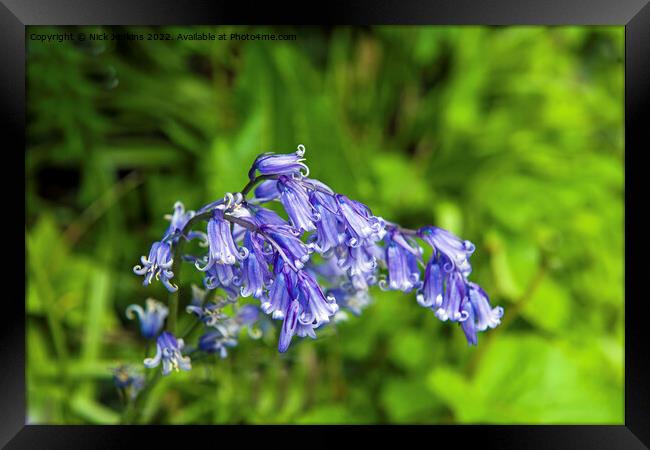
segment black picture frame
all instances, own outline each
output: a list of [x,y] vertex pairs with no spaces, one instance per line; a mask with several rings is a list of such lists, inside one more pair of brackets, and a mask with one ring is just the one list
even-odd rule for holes
[[[25,26],[30,25],[116,25],[267,24],[348,24],[352,25],[393,24],[513,25],[625,25],[625,293],[625,424],[594,426],[480,426],[362,427],[361,431],[380,437],[390,433],[412,439],[433,438],[432,444],[446,440],[463,443],[473,442],[489,448],[572,448],[635,449],[650,446],[650,353],[647,348],[649,333],[643,285],[645,265],[632,262],[647,246],[647,222],[644,218],[644,169],[642,162],[646,134],[650,124],[650,7],[647,0],[546,0],[511,0],[489,1],[454,0],[434,1],[394,0],[345,2],[337,0],[316,5],[269,2],[254,5],[247,1],[219,3],[198,0],[179,2],[168,1],[106,2],[95,0],[0,0],[0,89],[3,136],[4,174],[11,172],[13,163],[24,168],[25,132]],[[2,416],[0,423],[0,444],[12,449],[35,448],[129,448],[142,438],[151,446],[155,440],[168,444],[192,442],[201,437],[216,443],[217,434],[239,432],[231,427],[214,427],[58,426],[26,425],[25,349],[25,310],[17,295],[5,296],[1,332],[0,397]],[[284,427],[260,427],[263,433],[277,434],[277,446],[291,433],[291,441],[332,442],[330,427],[302,427],[288,430]],[[15,199],[16,186],[3,176],[5,199]],[[4,224],[15,224],[9,211]],[[3,236],[10,241],[14,231],[7,230]],[[642,207],[633,208],[634,201]]]

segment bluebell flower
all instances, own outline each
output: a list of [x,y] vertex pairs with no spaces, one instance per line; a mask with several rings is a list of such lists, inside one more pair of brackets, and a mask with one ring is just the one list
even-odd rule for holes
[[146,339],[150,339],[154,337],[162,330],[165,319],[169,313],[169,309],[159,301],[150,298],[146,300],[146,309],[144,309],[139,305],[135,304],[129,305],[126,309],[126,317],[132,320],[137,317],[140,322],[140,329],[142,336]]
[[354,247],[348,247],[344,245],[339,245],[336,249],[336,254],[338,258],[338,263],[341,268],[346,270],[349,277],[356,289],[368,289],[369,285],[376,283],[376,277],[375,273],[378,266],[377,259],[373,254],[372,248],[374,244],[369,245],[362,245]]
[[299,178],[299,182],[311,192],[312,191],[320,192],[329,196],[334,196],[335,192],[326,184],[318,180],[305,177]]
[[301,241],[298,237],[301,233],[288,226],[273,225],[265,224],[259,227],[262,236],[271,243],[277,252],[280,253],[285,262],[297,269],[302,269],[304,265],[309,259],[311,248]]
[[420,275],[418,263],[421,253],[421,249],[413,242],[409,242],[403,234],[393,229],[386,238],[386,262],[388,270],[388,281],[387,285],[383,282],[380,286],[396,290],[400,290],[404,292],[408,292],[420,285]]
[[469,302],[466,296],[463,303],[461,307],[467,314],[467,319],[461,322],[461,327],[464,333],[469,345],[477,345],[478,341],[477,330],[476,323],[475,322],[476,318],[473,307],[470,301]]
[[468,283],[469,293],[469,302],[476,318],[476,329],[479,331],[483,331],[489,328],[494,328],[499,325],[504,312],[503,308],[499,306],[492,308],[490,304],[488,295],[485,292],[478,284],[471,282]]
[[177,371],[182,370],[187,371],[191,370],[191,362],[189,356],[183,356],[181,352],[184,346],[184,339],[177,339],[170,333],[164,330],[157,339],[157,348],[155,356],[144,360],[144,366],[148,368],[156,368],[162,361],[162,374],[166,376],[173,370]]
[[240,276],[239,274],[240,270],[237,266],[215,263],[211,268],[206,271],[206,276],[204,279],[204,285],[209,291],[221,287],[226,288],[233,285],[238,286],[240,280]]
[[289,225],[283,218],[274,211],[260,206],[254,205],[248,205],[249,210],[251,211],[255,220],[255,224],[259,226],[266,224],[269,225],[274,225],[283,227]]
[[334,248],[342,242],[342,237],[343,225],[339,216],[338,205],[333,197],[314,190],[310,195],[310,202],[315,210],[320,220],[315,222],[316,232],[314,243],[314,248],[320,253],[324,253]]
[[460,322],[465,321],[469,315],[467,309],[462,308],[463,304],[467,295],[467,289],[466,282],[462,275],[459,271],[452,271],[447,274],[446,281],[446,286],[441,305],[435,311],[436,317],[443,321],[450,320]]
[[142,256],[141,258],[142,266],[137,265],[132,269],[136,275],[145,275],[143,285],[148,286],[154,277],[162,282],[168,291],[174,292],[179,288],[170,281],[173,277],[173,273],[170,269],[172,268],[173,262],[170,245],[165,242],[155,242],[152,246],[148,257]]
[[186,213],[183,203],[179,201],[174,204],[174,212],[170,215],[166,215],[165,219],[169,220],[170,224],[163,240],[166,240],[176,238],[181,235],[184,228],[188,221],[195,215],[195,211],[187,211]]
[[315,222],[320,219],[319,215],[315,212],[309,200],[309,195],[306,189],[300,184],[291,178],[284,176],[280,176],[277,184],[280,192],[280,199],[284,208],[288,215],[294,227],[307,231],[312,231],[316,229]]
[[228,300],[233,303],[240,295],[241,277],[241,268],[237,266],[219,264],[215,264],[212,268],[206,272],[206,275],[203,280],[204,287],[210,291],[219,288],[225,292]]
[[[432,226],[421,227],[417,232],[402,228],[377,216],[364,204],[337,193],[320,181],[308,178],[308,169],[304,162],[304,145],[293,154],[280,155],[269,153],[258,156],[249,171],[250,181],[263,181],[254,189],[254,198],[247,201],[243,193],[227,193],[224,198],[203,206],[197,213],[186,211],[182,203],[176,202],[164,239],[153,244],[148,257],[142,257],[142,266],[134,266],[134,272],[144,276],[146,286],[155,276],[172,292],[177,289],[172,283],[172,251],[181,239],[201,238],[208,250],[207,255],[199,257],[184,254],[179,256],[205,273],[204,284],[208,290],[221,289],[228,295],[226,300],[204,304],[205,292],[187,308],[213,330],[201,337],[200,348],[226,356],[228,347],[235,346],[239,329],[256,320],[257,312],[253,306],[241,308],[232,318],[222,312],[222,307],[242,296],[259,298],[262,311],[283,322],[278,347],[281,352],[286,351],[294,335],[316,337],[316,329],[343,316],[343,309],[357,315],[370,300],[367,289],[378,282],[380,270],[386,269],[387,275],[379,281],[380,287],[405,291],[416,291],[418,303],[433,310],[439,319],[459,322],[471,346],[476,344],[478,332],[497,326],[503,313],[502,307],[492,308],[486,295],[480,287],[468,281],[472,268],[469,260],[475,246],[445,230]],[[190,230],[188,224],[198,213],[202,219],[211,214],[206,233]],[[422,275],[422,250],[413,237],[418,236],[434,249]],[[276,200],[282,204],[287,219],[259,204]],[[175,346],[166,334],[166,341],[158,341],[169,354]],[[148,313],[133,307],[128,314],[143,317]],[[155,335],[150,324],[146,335]],[[156,364],[156,358],[148,358],[149,364]],[[168,361],[167,373],[175,365]]]
[[471,270],[469,259],[475,249],[474,244],[467,240],[462,240],[449,231],[433,226],[428,226],[421,228],[418,232],[419,236],[424,240],[435,250],[446,256],[449,263],[445,268],[446,271],[455,270],[459,270],[466,278]]
[[274,280],[266,297],[261,300],[261,308],[266,314],[270,314],[274,319],[283,319],[292,299],[290,291],[290,287],[295,283],[295,273],[289,267],[284,264],[282,259],[277,257],[274,266],[273,276]]
[[426,266],[422,288],[418,292],[416,298],[419,304],[424,307],[437,308],[441,306],[443,298],[444,280],[444,275],[437,259],[433,256],[432,256]]
[[[284,276],[277,278],[272,287],[270,300],[262,305],[262,309],[267,313],[274,312],[273,318],[283,319],[278,346],[279,352],[286,352],[293,336],[317,338],[314,329],[329,322],[331,316],[335,315],[339,308],[332,296],[326,296],[313,276],[306,271],[295,271],[283,269],[280,273]],[[276,287],[277,282],[281,283]]]
[[347,237],[346,242],[348,246],[355,247],[369,240],[375,242],[381,240],[385,233],[385,224],[382,218],[374,216],[368,207],[359,202],[350,199],[338,193],[335,197],[339,206],[339,209],[344,220]]
[[282,353],[286,352],[295,333],[298,325],[298,320],[300,312],[300,302],[296,299],[291,301],[285,313],[278,344],[278,350]]
[[231,230],[230,223],[224,217],[224,211],[219,208],[214,210],[213,216],[208,223],[207,230],[209,249],[207,264],[201,268],[197,262],[196,268],[202,271],[206,271],[213,267],[213,265],[218,264],[230,265],[234,264],[239,260],[243,260],[247,252],[240,253],[234,242]]
[[295,153],[291,154],[283,154],[265,153],[258,156],[254,162],[249,172],[249,179],[254,180],[257,170],[262,175],[283,175],[300,174],[307,177],[309,170],[304,161],[304,157],[305,150],[304,146],[300,145]]
[[294,335],[301,337],[309,337],[313,339],[317,337],[314,330],[316,325],[309,323],[305,323],[301,322],[300,317],[302,310],[299,300],[293,300],[290,304],[288,309],[285,313],[278,343],[278,348],[279,352],[284,353],[288,348]]
[[255,199],[259,202],[267,202],[275,199],[280,196],[280,192],[278,189],[278,180],[266,180],[261,183],[255,188],[254,193]]
[[293,298],[299,300],[301,308],[301,314],[298,320],[303,324],[307,325],[311,324],[316,328],[322,324],[329,322],[329,318],[336,313],[339,308],[334,297],[326,296],[322,289],[314,277],[306,271],[302,271],[297,272],[296,283],[288,288]]
[[244,297],[252,296],[259,299],[262,295],[265,287],[271,284],[271,276],[262,246],[263,244],[258,236],[254,235],[250,232],[246,232],[244,239],[244,247],[248,249],[248,255],[242,264],[242,280],[241,295]]

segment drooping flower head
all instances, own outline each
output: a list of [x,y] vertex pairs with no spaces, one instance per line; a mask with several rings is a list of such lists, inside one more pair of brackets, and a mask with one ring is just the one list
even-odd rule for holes
[[181,234],[187,223],[195,215],[195,211],[185,211],[185,208],[182,202],[176,202],[174,205],[174,212],[170,215],[166,215],[165,219],[169,220],[170,224],[163,240],[178,238]]
[[287,264],[296,270],[301,269],[308,260],[311,249],[299,239],[300,233],[291,227],[284,225],[274,225],[264,224],[259,227],[260,233],[263,238],[268,241],[281,256]]
[[231,289],[236,291],[241,281],[240,268],[233,265],[215,263],[211,268],[206,271],[206,275],[204,279],[204,285],[209,291],[220,287],[226,290]]
[[267,295],[261,299],[261,308],[264,313],[271,315],[273,319],[283,319],[292,299],[291,296],[290,288],[295,282],[295,274],[283,261],[278,255],[275,260],[273,273],[274,279]]
[[443,298],[444,286],[444,279],[443,272],[440,266],[439,261],[435,256],[432,256],[426,266],[425,271],[422,289],[418,291],[416,298],[420,305],[426,307],[437,308],[441,306]]
[[140,329],[142,336],[146,339],[150,339],[156,336],[162,329],[165,319],[169,313],[169,309],[159,301],[150,298],[146,300],[146,308],[144,309],[139,305],[135,304],[129,305],[126,309],[126,317],[132,320],[137,317],[140,322]]
[[145,286],[149,285],[153,278],[160,280],[168,291],[174,292],[179,288],[171,282],[174,274],[171,270],[173,263],[170,244],[163,242],[155,242],[152,246],[148,257],[142,256],[141,258],[142,266],[136,265],[133,269],[135,274],[145,276],[143,283]]
[[436,316],[442,321],[452,320],[451,321],[461,322],[467,319],[469,314],[467,310],[462,308],[462,306],[468,294],[466,283],[460,272],[456,271],[452,271],[447,274],[446,281],[446,288],[440,305],[435,311]]
[[176,371],[182,370],[187,371],[191,370],[191,362],[189,356],[183,356],[181,352],[184,346],[184,339],[178,339],[171,333],[164,331],[158,338],[156,343],[157,347],[155,357],[144,359],[144,366],[148,368],[155,368],[162,363],[162,374],[166,376],[173,370]]
[[199,267],[197,262],[197,268],[202,271],[206,271],[213,267],[214,264],[233,265],[238,261],[244,259],[246,252],[240,253],[235,244],[232,235],[230,223],[224,217],[224,210],[217,207],[214,211],[213,216],[208,223],[207,231],[209,250],[207,264],[203,267]]
[[299,300],[301,308],[301,314],[298,320],[303,324],[313,325],[316,328],[325,323],[329,322],[331,316],[338,312],[338,307],[333,296],[326,296],[322,289],[314,277],[307,271],[302,270],[297,273],[296,284],[292,286],[292,297]]
[[304,157],[305,150],[304,146],[299,145],[297,151],[292,154],[284,154],[266,153],[257,157],[252,166],[249,172],[249,179],[254,179],[257,171],[262,175],[284,175],[301,174],[306,177],[310,171],[304,162]]
[[[366,205],[336,192],[324,183],[308,177],[308,169],[304,162],[304,145],[292,154],[267,154],[258,155],[249,172],[249,181],[241,192],[227,193],[223,198],[206,204],[195,213],[176,202],[165,237],[153,245],[148,258],[142,257],[142,265],[134,268],[134,272],[145,276],[145,286],[155,277],[173,292],[172,255],[180,250],[181,239],[202,238],[208,248],[207,255],[181,254],[182,260],[191,262],[205,274],[204,283],[207,290],[222,289],[226,295],[225,299],[205,302],[205,294],[186,309],[196,315],[208,329],[198,341],[198,350],[225,356],[228,349],[236,345],[240,328],[257,320],[258,311],[251,304],[237,310],[234,305],[239,297],[252,297],[260,301],[260,309],[274,319],[282,320],[278,345],[280,353],[287,350],[294,336],[315,338],[317,329],[344,316],[341,308],[358,315],[369,302],[369,288],[376,284],[385,289],[414,292],[419,304],[432,310],[440,320],[458,322],[471,345],[476,345],[478,332],[497,326],[504,311],[501,307],[492,308],[486,293],[468,279],[472,268],[469,261],[475,246],[440,228],[430,225],[411,231],[375,215]],[[176,341],[172,335],[163,333],[158,339],[158,363],[163,360],[163,372],[182,366],[182,340]],[[432,246],[433,252],[425,266],[422,260],[423,251],[417,238]],[[278,213],[261,205],[272,201],[285,210]],[[233,318],[224,313],[223,308],[231,303],[237,312]],[[207,233],[190,229],[195,224],[206,222]],[[144,317],[147,313],[134,307],[128,312]],[[155,358],[148,358],[148,365],[157,364]],[[246,199],[252,188],[254,195]]]
[[436,251],[447,257],[447,260],[450,264],[445,271],[458,270],[466,276],[471,272],[471,268],[469,259],[475,249],[474,244],[467,240],[462,240],[449,231],[433,226],[428,226],[421,228],[418,232],[419,236],[431,246]]
[[338,205],[333,196],[317,191],[313,191],[310,195],[310,202],[320,220],[315,222],[316,231],[314,243],[314,248],[320,253],[324,253],[334,248],[342,242],[343,238],[343,222],[338,210]]
[[284,208],[291,220],[294,227],[307,231],[311,231],[316,229],[315,223],[321,218],[310,203],[309,195],[305,187],[289,177],[280,175],[277,185],[280,192],[280,199]]
[[260,237],[255,235],[249,231],[247,231],[244,238],[244,246],[248,251],[248,255],[242,264],[242,280],[241,295],[244,297],[252,296],[259,299],[262,295],[266,286],[271,284],[272,276],[268,268],[268,264],[262,247],[263,243]]
[[343,195],[337,194],[335,197],[345,224],[345,231],[347,236],[346,243],[348,246],[355,247],[364,243],[368,240],[375,242],[381,240],[385,232],[384,228],[385,224],[381,218],[374,216],[368,207]]
[[490,304],[488,295],[485,292],[478,284],[471,282],[468,283],[469,293],[469,303],[471,304],[476,320],[476,329],[479,331],[483,331],[489,328],[494,328],[499,325],[504,312],[503,308],[499,306],[492,308]]
[[386,262],[388,270],[388,288],[405,292],[409,292],[420,285],[420,273],[418,263],[421,253],[421,249],[413,242],[408,239],[400,232],[393,230],[386,237]]
[[258,185],[255,189],[254,192],[255,199],[259,202],[267,202],[275,199],[280,196],[280,192],[278,189],[278,180],[266,180]]

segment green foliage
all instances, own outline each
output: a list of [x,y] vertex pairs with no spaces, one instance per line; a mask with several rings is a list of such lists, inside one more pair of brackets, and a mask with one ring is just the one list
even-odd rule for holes
[[[367,203],[377,214],[411,227],[432,223],[449,229],[476,243],[473,276],[506,312],[500,328],[480,334],[478,348],[468,347],[459,328],[439,321],[410,295],[373,291],[375,302],[362,314],[321,333],[319,339],[297,342],[286,355],[278,354],[273,333],[256,342],[245,336],[226,360],[206,358],[189,373],[174,374],[157,384],[141,406],[141,423],[623,423],[623,27],[398,27],[359,28],[257,28],[253,31],[297,33],[297,41],[88,41],[81,44],[28,42],[28,151],[26,155],[27,331],[28,422],[33,423],[118,423],[124,410],[111,379],[111,369],[122,363],[141,364],[144,346],[133,323],[124,318],[125,306],[152,297],[165,301],[167,294],[158,284],[144,289],[130,269],[167,227],[163,217],[179,199],[192,209],[243,186],[250,163],[262,151],[290,152],[303,142],[313,175],[341,192]],[[235,27],[196,27],[190,31],[231,32]],[[184,286],[201,280],[186,269],[180,276]],[[189,289],[180,292],[181,306],[189,301]],[[133,27],[114,31],[147,32],[149,28]],[[189,317],[181,317],[181,330],[190,324]],[[38,26],[37,32],[60,31]]]

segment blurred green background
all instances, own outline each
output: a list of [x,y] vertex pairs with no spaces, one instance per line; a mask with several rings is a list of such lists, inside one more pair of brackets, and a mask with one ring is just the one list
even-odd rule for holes
[[[170,32],[263,32],[296,33],[296,41],[143,41],[42,43],[28,40],[28,147],[26,155],[27,331],[28,423],[118,423],[122,408],[111,378],[111,368],[121,363],[141,364],[144,350],[136,325],[124,317],[125,306],[151,297],[166,301],[167,293],[158,283],[145,289],[130,269],[168,227],[163,217],[179,199],[191,210],[244,185],[248,168],[258,152],[291,152],[304,143],[312,176],[369,205],[376,214],[412,227],[434,223],[476,243],[473,277],[506,312],[501,327],[479,334],[479,346],[469,348],[459,327],[440,322],[410,295],[373,289],[375,302],[363,313],[317,339],[295,343],[285,355],[278,354],[273,333],[256,342],[245,335],[227,359],[198,362],[190,373],[174,373],[156,386],[142,408],[142,423],[623,423],[623,151],[624,27],[399,27],[251,28],[247,27],[139,28],[29,28],[27,34],[69,31]],[[189,270],[183,271],[181,305],[189,301]]]

